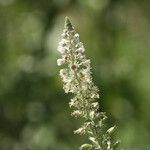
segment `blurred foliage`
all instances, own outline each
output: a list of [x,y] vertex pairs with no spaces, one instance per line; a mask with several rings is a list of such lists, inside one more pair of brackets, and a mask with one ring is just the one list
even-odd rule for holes
[[39,0],[0,0],[0,150],[75,150],[85,140],[73,134],[73,130],[79,126],[80,122],[70,116],[70,110],[68,107],[69,97],[65,95],[62,89],[62,83],[58,76],[58,68],[56,65],[56,60],[59,56],[56,50],[59,39],[62,32],[64,17],[69,16],[81,36],[81,39],[85,45],[87,55],[92,61],[94,81],[99,86],[101,95],[100,104],[102,110],[106,111],[109,118],[108,124],[116,123],[118,126],[118,133],[117,137],[122,140],[122,147],[127,150],[150,150],[150,117],[149,112],[150,100],[150,41],[150,1],[144,0],[142,1],[126,0]]

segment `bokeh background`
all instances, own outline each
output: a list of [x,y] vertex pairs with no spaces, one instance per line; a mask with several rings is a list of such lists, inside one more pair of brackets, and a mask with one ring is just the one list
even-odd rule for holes
[[101,110],[106,111],[109,118],[108,125],[117,124],[118,128],[116,137],[122,141],[122,147],[126,150],[150,150],[150,1],[146,0],[65,0],[0,0],[0,150],[76,150],[86,139],[73,134],[73,130],[79,127],[80,121],[71,117],[68,103],[71,95],[66,95],[62,89],[62,83],[58,75],[59,69],[56,64],[56,61],[60,56],[56,49],[62,32],[65,16],[69,16],[76,29],[80,34],[81,39],[86,48],[86,55],[91,59],[94,81],[99,88],[101,97],[100,101]]

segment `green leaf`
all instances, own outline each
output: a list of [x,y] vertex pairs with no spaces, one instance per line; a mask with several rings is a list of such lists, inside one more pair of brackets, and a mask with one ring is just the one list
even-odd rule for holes
[[114,126],[110,128],[105,132],[111,136],[113,134],[117,127],[115,126]]
[[120,141],[116,141],[113,145],[113,149],[115,150],[119,147],[120,143]]
[[78,149],[83,150],[91,150],[92,149],[92,145],[90,144],[84,144]]

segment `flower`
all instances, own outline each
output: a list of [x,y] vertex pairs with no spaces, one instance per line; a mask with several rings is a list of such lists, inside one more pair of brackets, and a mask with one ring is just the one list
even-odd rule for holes
[[65,61],[62,57],[62,59],[58,59],[57,61],[57,65],[60,66],[65,63]]
[[91,144],[83,144],[80,148],[81,150],[84,149],[91,150],[89,149],[106,150],[114,150],[113,148],[114,146],[110,140],[111,140],[111,133],[114,132],[115,126],[110,128],[107,130],[103,130],[104,122],[107,117],[104,112],[99,112],[99,103],[95,100],[100,97],[98,92],[99,92],[98,88],[94,84],[91,74],[91,66],[90,59],[87,59],[84,53],[85,49],[82,42],[80,42],[79,34],[75,31],[73,26],[68,18],[66,18],[65,21],[65,26],[63,32],[61,36],[62,39],[59,43],[58,48],[57,50],[62,54],[62,58],[58,59],[57,62],[58,66],[62,66],[65,62],[64,68],[60,70],[59,74],[62,79],[63,83],[63,88],[66,94],[67,93],[73,93],[74,97],[70,100],[69,105],[72,109],[74,109],[71,115],[75,117],[86,119],[82,126],[78,129],[74,131],[74,133],[82,135],[83,134],[88,134],[89,139],[91,142]]
[[67,74],[67,69],[61,69],[60,71],[60,75],[61,77],[65,77]]
[[71,99],[69,103],[69,106],[71,107],[75,106],[73,107],[78,107],[78,100],[75,96],[75,98]]
[[61,46],[59,46],[57,50],[62,54],[66,52],[66,48]]
[[73,116],[77,117],[82,115],[84,113],[80,110],[76,110],[72,112],[72,116]]

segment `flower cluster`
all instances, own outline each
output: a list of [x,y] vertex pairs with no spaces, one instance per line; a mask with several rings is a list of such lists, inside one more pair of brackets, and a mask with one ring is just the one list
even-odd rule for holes
[[72,116],[83,118],[85,121],[83,125],[78,129],[73,132],[76,134],[81,134],[79,135],[87,134],[90,141],[91,141],[90,144],[83,144],[80,148],[80,150],[97,150],[113,150],[117,147],[119,142],[117,141],[116,143],[112,143],[111,136],[114,131],[116,127],[115,125],[107,130],[105,128],[105,121],[107,117],[106,116],[104,112],[99,112],[99,105],[96,99],[99,98],[98,90],[97,86],[94,85],[91,74],[91,69],[90,60],[86,58],[86,57],[84,53],[85,49],[82,42],[80,42],[79,34],[75,31],[73,26],[68,18],[66,18],[65,21],[65,26],[63,32],[61,36],[61,40],[58,47],[58,51],[61,53],[62,57],[57,60],[58,67],[59,66],[63,65],[64,67],[60,71],[60,75],[63,81],[63,88],[65,92],[66,93],[70,93],[69,92],[74,94],[74,97],[70,100],[69,105],[73,109]]

